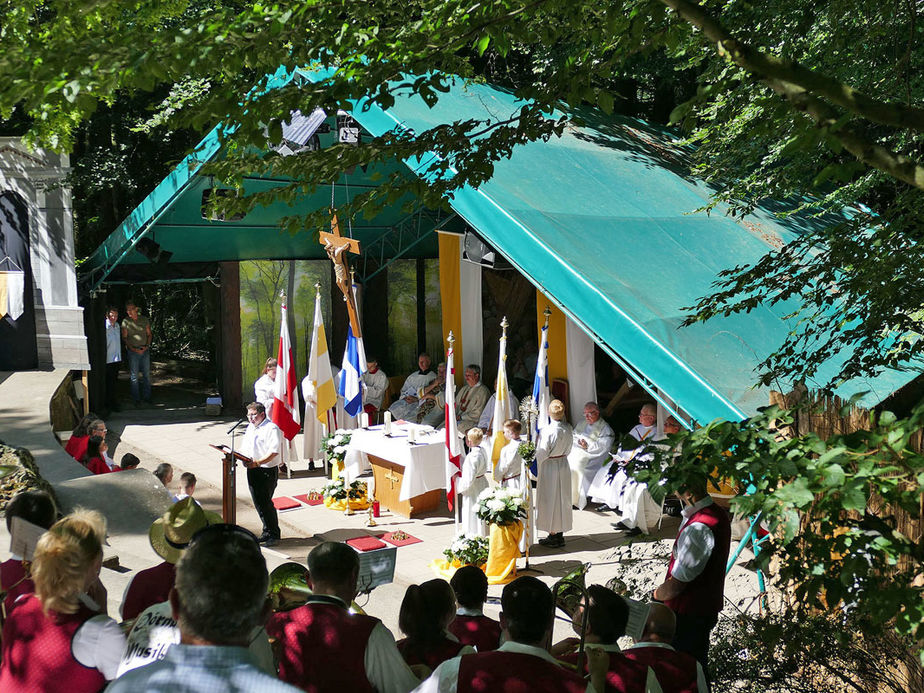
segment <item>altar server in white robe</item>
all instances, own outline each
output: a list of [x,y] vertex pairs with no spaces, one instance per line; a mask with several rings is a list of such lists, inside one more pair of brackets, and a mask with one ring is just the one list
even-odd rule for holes
[[516,419],[508,419],[504,424],[504,436],[508,442],[501,450],[499,459],[494,471],[494,481],[512,492],[520,492],[522,489],[524,461],[518,452],[521,444],[520,435],[522,431],[522,423]]
[[[648,534],[656,527],[661,514],[661,504],[664,496],[659,496],[657,502],[651,495],[648,484],[636,481],[633,477],[629,475],[623,486],[621,502],[621,515],[619,521],[613,525],[618,529],[628,530],[632,534]],[[665,446],[658,441],[665,440],[666,436],[678,433],[680,429],[680,423],[671,415],[664,422],[664,434],[654,438],[653,445]],[[653,454],[646,454],[647,461],[653,460]]]
[[430,356],[426,353],[421,353],[418,358],[419,370],[409,375],[402,387],[399,398],[388,408],[394,419],[401,419],[411,421],[416,421],[416,413],[420,403],[419,396],[419,391],[425,387],[436,378],[436,374],[430,368],[432,362]]
[[615,433],[606,421],[602,419],[599,405],[595,402],[588,402],[583,409],[584,420],[574,427],[573,447],[567,458],[572,475],[572,505],[582,510],[586,505],[591,484],[605,461],[609,460],[611,449],[615,440]]
[[549,405],[549,415],[552,422],[541,430],[536,446],[535,457],[538,470],[536,528],[550,533],[547,537],[539,541],[541,545],[556,548],[565,546],[564,533],[572,529],[571,476],[567,456],[572,447],[572,428],[564,420],[564,404],[558,400],[553,400]]
[[[588,494],[593,502],[600,503],[612,509],[619,509],[625,483],[629,478],[625,471],[624,465],[635,460],[637,456],[644,454],[644,447],[637,447],[630,450],[620,450],[613,456],[613,460],[622,464],[612,479],[609,475],[610,464],[603,464],[591,483]],[[629,431],[629,435],[639,441],[651,440],[656,434],[657,407],[653,404],[644,404],[639,413],[639,423]]]
[[488,536],[488,524],[477,516],[477,499],[480,493],[490,486],[486,477],[488,466],[488,458],[481,444],[484,434],[482,430],[476,427],[468,430],[466,437],[470,450],[463,461],[460,480],[457,484],[456,489],[461,499],[460,510],[462,531],[469,536]]

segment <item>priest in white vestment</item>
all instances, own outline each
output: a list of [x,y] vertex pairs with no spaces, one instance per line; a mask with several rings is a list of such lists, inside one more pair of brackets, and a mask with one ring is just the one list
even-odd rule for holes
[[400,419],[410,421],[416,421],[416,414],[420,401],[418,392],[436,378],[436,374],[430,369],[431,359],[427,353],[421,353],[418,358],[419,370],[409,375],[402,387],[399,397],[389,408],[394,419]]
[[549,415],[552,422],[542,429],[536,444],[535,459],[538,467],[536,528],[550,533],[538,543],[544,546],[559,548],[565,545],[563,533],[572,529],[571,476],[567,456],[572,447],[572,429],[564,420],[564,406],[560,400],[553,400],[549,405]]
[[[458,432],[467,432],[470,428],[477,427],[479,418],[491,394],[489,389],[480,381],[481,369],[477,364],[469,364],[464,370],[465,384],[456,391],[455,404]],[[433,412],[424,418],[423,422],[437,428],[446,425],[442,411],[445,401],[445,395],[441,392],[436,399],[437,406],[434,411],[438,411],[439,417]]]
[[589,402],[583,407],[584,420],[574,426],[573,446],[568,456],[568,461],[572,476],[572,505],[582,510],[586,505],[591,484],[605,461],[610,458],[610,452],[615,440],[615,433],[602,417],[599,405],[595,402]]
[[[610,477],[609,472],[611,464],[603,464],[591,483],[588,494],[593,502],[602,504],[612,509],[619,509],[625,483],[628,479],[624,466],[631,461],[635,460],[636,456],[644,454],[644,447],[637,447],[630,450],[620,450],[612,456],[614,461],[621,463],[619,469],[614,476]],[[639,413],[639,423],[630,430],[629,435],[639,441],[651,440],[656,433],[657,407],[653,404],[644,404]]]

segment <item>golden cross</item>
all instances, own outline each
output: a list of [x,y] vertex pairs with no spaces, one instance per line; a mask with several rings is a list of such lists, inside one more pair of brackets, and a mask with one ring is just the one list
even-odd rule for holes
[[401,477],[395,474],[392,470],[387,470],[383,477],[390,482],[390,489],[393,491],[396,483],[401,481]]
[[352,288],[351,274],[347,258],[343,256],[346,249],[355,254],[360,254],[360,244],[358,240],[347,238],[340,235],[339,224],[336,214],[332,209],[331,232],[320,232],[320,242],[324,247],[330,259],[334,265],[336,284],[343,294],[346,303],[351,326],[354,335],[357,339],[362,336]]

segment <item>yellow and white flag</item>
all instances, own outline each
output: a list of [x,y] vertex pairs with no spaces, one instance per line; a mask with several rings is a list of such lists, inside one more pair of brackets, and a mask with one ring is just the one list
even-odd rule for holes
[[510,406],[510,395],[506,372],[506,348],[507,340],[505,328],[500,339],[498,369],[495,390],[495,400],[492,425],[493,435],[491,457],[493,470],[499,460],[501,451],[507,442],[504,433],[503,425],[509,414]]
[[336,391],[333,379],[322,313],[320,291],[316,295],[313,329],[307,375],[303,382],[303,392],[306,403],[304,421],[304,456],[311,459],[318,459],[322,423],[330,433],[334,430],[333,417],[329,415],[330,410],[336,406],[337,400]]

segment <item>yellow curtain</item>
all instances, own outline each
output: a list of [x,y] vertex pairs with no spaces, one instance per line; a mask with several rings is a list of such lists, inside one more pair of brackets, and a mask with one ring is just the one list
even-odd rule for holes
[[[460,262],[461,252],[461,236],[454,234],[438,233],[439,253],[440,292],[441,296],[443,345],[445,355],[449,332],[452,331],[455,339],[454,352],[455,382],[458,387],[464,382],[464,369],[461,365],[465,363],[462,347],[461,292]],[[434,355],[434,364],[444,360],[442,355]]]
[[521,521],[514,524],[504,525],[490,524],[489,555],[485,570],[489,584],[502,584],[512,581],[516,576],[516,560],[520,554],[518,543],[524,530]]
[[548,339],[549,344],[548,361],[549,382],[557,378],[568,380],[567,367],[567,354],[566,321],[565,315],[538,289],[536,294],[537,304],[537,333],[541,335],[541,330],[545,320],[544,311],[547,305],[551,311],[549,322]]

